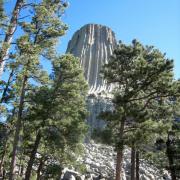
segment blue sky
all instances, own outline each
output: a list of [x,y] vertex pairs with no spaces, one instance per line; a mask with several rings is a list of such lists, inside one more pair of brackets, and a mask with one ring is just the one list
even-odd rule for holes
[[161,50],[161,51],[166,53],[168,58],[174,59],[175,63],[175,77],[180,79],[180,0],[110,0],[69,0],[70,5],[65,14],[62,20],[69,25],[69,29],[66,35],[62,38],[60,43],[57,49],[61,53],[65,52],[68,42],[71,38],[74,32],[84,25],[90,23],[96,23],[105,25],[110,27],[115,33],[118,40],[121,40],[125,43],[129,43],[135,38],[147,45],[153,45]]
[[[159,49],[163,52],[166,53],[168,58],[174,59],[175,69],[175,77],[180,79],[180,0],[109,0],[67,0],[70,4],[63,17],[63,21],[69,25],[69,29],[66,35],[61,39],[57,49],[59,53],[63,54],[66,50],[68,42],[76,31],[84,25],[90,23],[95,23],[105,25],[111,28],[115,32],[117,40],[121,40],[125,43],[129,43],[135,38],[137,39],[145,45],[153,45]],[[6,2],[5,7],[6,11],[10,12],[14,6],[15,0],[5,0]],[[45,67],[50,70],[51,66],[46,62]],[[31,1],[37,2],[40,0],[26,0]]]

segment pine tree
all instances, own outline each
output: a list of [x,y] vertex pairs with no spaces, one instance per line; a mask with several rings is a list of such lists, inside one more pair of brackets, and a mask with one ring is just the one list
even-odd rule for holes
[[[170,172],[172,180],[173,179],[178,179],[179,177],[180,172],[179,169],[180,164],[179,163],[180,156],[179,147],[179,142],[180,137],[179,134],[180,124],[178,120],[177,120],[179,116],[178,114],[179,108],[179,98],[173,98],[171,101],[174,107],[173,110],[173,118],[172,116],[173,122],[172,120],[171,126],[168,130],[163,133],[163,136],[159,137],[156,142],[155,147],[157,148],[157,155],[153,160],[160,163],[163,155],[165,160],[166,159],[163,164],[161,162],[160,164],[161,168],[167,169]],[[159,155],[158,154],[161,154],[161,156]]]
[[[35,156],[41,143],[41,146],[46,145],[46,152],[51,151],[57,149],[56,152],[62,153],[57,156],[61,157],[63,151],[69,149],[71,153],[74,148],[79,143],[83,136],[86,131],[84,119],[85,119],[86,115],[85,97],[87,92],[87,84],[83,76],[83,73],[79,65],[79,60],[70,55],[66,55],[56,59],[53,66],[54,72],[52,76],[53,80],[52,84],[50,88],[46,87],[40,88],[40,90],[34,95],[33,100],[32,108],[30,111],[29,118],[33,120],[37,127],[33,130],[37,133],[36,134],[35,140],[28,164],[25,178],[30,179],[32,168],[35,158]],[[62,164],[62,158],[61,161]]]
[[[16,128],[14,137],[13,148],[11,165],[10,172],[11,170],[10,179],[13,179],[14,167],[15,169],[16,162],[17,148],[19,140],[19,135],[21,130],[22,124],[22,117],[24,106],[25,96],[26,90],[28,83],[29,78],[35,74],[39,74],[38,71],[39,62],[38,61],[38,54],[39,50],[36,46],[32,46],[32,47],[31,51],[29,47],[28,47],[30,44],[27,37],[22,37],[19,41],[20,45],[19,47],[21,56],[20,54],[19,58],[16,63],[20,66],[22,66],[22,69],[20,69],[19,74],[16,81],[16,85],[19,85],[19,101],[18,108],[17,121],[15,127]],[[24,43],[26,39],[27,45],[26,43],[27,47],[23,46],[21,50],[21,42],[22,38]],[[24,59],[25,57],[25,61]]]
[[17,83],[15,83],[19,85],[19,100],[17,120],[15,127],[16,127],[14,140],[13,145],[13,149],[11,165],[10,172],[10,176],[9,180],[13,178],[14,170],[16,162],[17,149],[22,123],[22,115],[24,107],[24,103],[26,94],[26,90],[29,85],[30,80],[37,81],[41,84],[42,78],[45,74],[40,68],[40,57],[51,58],[53,55],[53,49],[57,42],[58,37],[62,36],[67,28],[67,26],[61,22],[60,17],[64,8],[64,4],[60,1],[53,2],[45,0],[38,4],[39,5],[33,4],[35,3],[29,5],[32,7],[33,15],[31,21],[23,22],[19,22],[25,33],[24,35],[17,39],[17,48],[18,48],[16,60],[16,64],[19,71],[19,75],[17,78]]
[[[63,13],[65,8],[67,7],[67,3],[65,3],[62,1],[57,1],[51,0],[53,1],[42,0],[35,2],[33,2],[29,3],[24,0],[17,0],[14,8],[12,11],[12,15],[9,22],[7,20],[6,22],[1,24],[2,29],[1,29],[4,34],[3,37],[4,38],[1,43],[0,58],[0,76],[2,76],[5,64],[11,54],[11,49],[13,53],[14,46],[13,46],[18,38],[20,37],[22,32],[19,33],[19,29],[22,28],[33,36],[38,34],[37,41],[38,41],[42,43],[47,47],[49,43],[51,47],[52,45],[52,41],[48,42],[48,39],[57,38],[55,37],[60,36],[64,33],[63,26],[67,29],[67,27],[61,22],[59,18],[61,17]],[[0,4],[0,18],[4,20],[5,14],[5,13],[3,9],[3,1],[1,1]],[[21,15],[21,11],[23,11],[24,16]]]
[[113,83],[115,87],[113,100],[114,106],[114,111],[109,113],[110,115],[105,117],[105,119],[109,119],[108,122],[113,124],[113,128],[115,128],[116,143],[115,144],[117,152],[116,180],[121,180],[121,171],[123,155],[125,133],[126,127],[129,123],[133,123],[132,108],[133,104],[143,104],[143,108],[136,111],[139,112],[146,110],[147,105],[153,100],[163,97],[174,96],[176,94],[179,88],[173,80],[173,76],[172,72],[173,66],[173,61],[165,58],[165,55],[160,52],[152,47],[147,46],[145,47],[135,40],[134,40],[130,46],[120,43],[118,47],[114,52],[112,57],[108,63],[104,65],[103,73],[104,77],[108,83]]
[[[145,113],[133,113],[133,119],[137,119],[127,127],[126,126],[127,131],[126,129],[125,139],[128,141],[124,143],[128,145],[134,149],[134,151],[138,151],[138,157],[141,151],[145,151],[144,147],[150,146],[148,147],[151,148],[155,149],[154,146],[155,143],[157,138],[162,138],[162,135],[171,129],[172,124],[174,120],[174,110],[173,112],[174,107],[174,103],[171,102],[169,98],[161,98],[159,101],[155,99],[156,100],[151,101],[146,108],[146,112]],[[134,174],[132,175],[134,178],[135,174],[135,167],[134,165],[133,170]],[[140,171],[136,170],[136,175],[138,175]],[[137,112],[138,112],[137,106],[138,108],[139,104],[134,105],[136,106]],[[135,155],[131,158],[135,160],[136,156]],[[137,157],[137,164],[139,164],[138,159]]]
[[[147,159],[149,162],[154,164],[158,169],[163,170],[165,169],[170,172],[172,180],[173,179],[178,179],[179,177],[179,153],[178,149],[179,145],[179,124],[178,119],[179,115],[178,114],[179,106],[179,102],[178,97],[173,97],[167,100],[166,103],[168,102],[171,104],[170,108],[167,106],[163,108],[158,108],[157,111],[158,112],[157,117],[157,119],[162,119],[163,122],[166,123],[169,121],[169,127],[163,128],[158,128],[158,131],[162,133],[156,135],[153,139],[153,144],[151,144],[151,151],[142,151],[142,154],[143,158]],[[161,117],[158,116],[159,113],[160,115],[161,113]]]

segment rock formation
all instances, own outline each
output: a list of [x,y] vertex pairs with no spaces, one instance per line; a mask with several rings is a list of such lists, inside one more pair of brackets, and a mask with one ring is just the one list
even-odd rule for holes
[[100,72],[103,64],[108,62],[110,55],[112,55],[114,49],[116,45],[116,41],[114,32],[109,28],[108,27],[96,24],[88,24],[84,26],[74,34],[68,45],[67,52],[72,54],[75,56],[80,58],[81,65],[83,68],[85,77],[89,84],[90,90],[89,89],[89,94],[95,94],[95,95],[99,94],[103,91],[107,91],[111,90],[111,87],[107,87],[104,81],[100,76]]
[[112,87],[106,85],[105,81],[101,78],[100,74],[103,64],[108,62],[109,58],[112,54],[114,49],[116,46],[116,41],[114,32],[108,27],[96,24],[87,24],[77,31],[69,42],[68,44],[67,53],[70,53],[79,58],[84,71],[84,75],[89,85],[89,95],[87,99],[88,109],[90,113],[89,118],[88,116],[87,121],[90,126],[90,135],[94,128],[100,128],[104,127],[105,123],[101,120],[97,118],[99,114],[102,110],[106,110],[112,107],[108,99],[104,97],[105,93],[107,95],[112,89]]

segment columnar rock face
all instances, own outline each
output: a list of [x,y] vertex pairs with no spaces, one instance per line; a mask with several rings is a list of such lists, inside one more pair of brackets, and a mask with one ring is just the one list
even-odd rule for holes
[[89,117],[87,119],[89,126],[89,132],[91,136],[93,129],[103,128],[105,125],[104,121],[98,119],[98,115],[102,110],[106,110],[112,108],[109,102],[104,96],[105,94],[108,95],[112,89],[112,87],[107,85],[100,75],[100,72],[102,68],[103,64],[107,63],[109,59],[112,54],[114,49],[117,45],[114,32],[108,27],[96,24],[87,24],[77,31],[69,42],[67,50],[67,53],[70,53],[79,58],[84,71],[84,75],[89,85],[89,95],[87,99],[88,109],[90,113]]
[[88,82],[90,87],[89,94],[99,94],[103,91],[110,91],[112,87],[107,87],[104,81],[100,76],[100,72],[104,63],[107,63],[109,58],[112,54],[114,49],[116,45],[116,41],[114,32],[109,28],[108,27],[96,24],[87,24],[77,31],[69,42],[67,50],[67,52],[72,54],[80,58],[81,66],[83,67],[84,71],[85,78],[86,78]]

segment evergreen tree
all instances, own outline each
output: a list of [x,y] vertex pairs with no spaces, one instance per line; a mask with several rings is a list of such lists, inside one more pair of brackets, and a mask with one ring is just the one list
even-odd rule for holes
[[[53,63],[53,69],[52,82],[51,87],[46,86],[39,89],[39,91],[34,94],[31,107],[29,110],[29,116],[27,117],[31,119],[31,124],[35,124],[32,133],[36,134],[35,140],[28,164],[25,178],[30,180],[30,176],[37,151],[40,145],[46,147],[46,153],[49,151],[53,155],[52,151],[58,153],[59,158],[55,159],[61,159],[61,163],[65,163],[62,161],[64,152],[69,151],[68,156],[73,156],[69,154],[74,153],[77,146],[86,131],[85,119],[86,115],[85,97],[87,92],[87,84],[83,76],[83,73],[79,65],[79,60],[70,55],[66,55],[56,59]],[[48,154],[45,154],[46,158]],[[60,168],[61,166],[64,164],[60,164]]]
[[17,41],[17,46],[18,50],[17,52],[15,64],[19,70],[19,74],[17,77],[16,85],[18,90],[17,92],[19,97],[17,100],[19,101],[18,110],[17,121],[15,127],[16,127],[14,140],[13,145],[13,149],[11,165],[10,174],[10,179],[14,178],[13,177],[16,160],[17,148],[19,140],[19,135],[21,130],[22,122],[22,115],[24,107],[24,103],[26,94],[26,89],[28,89],[29,83],[33,81],[40,81],[37,83],[41,83],[43,74],[44,75],[44,71],[40,70],[40,60],[39,60],[41,56],[49,58],[53,55],[53,49],[57,42],[57,38],[63,35],[67,27],[61,22],[60,17],[64,9],[64,5],[62,1],[57,1],[53,2],[44,0],[38,4],[33,3],[29,5],[32,9],[33,15],[31,18],[31,21],[23,22],[18,22],[21,26],[25,33],[25,35],[21,36]]
[[[17,119],[15,126],[15,132],[13,146],[12,159],[11,164],[10,175],[10,179],[13,179],[14,167],[15,169],[16,164],[17,146],[18,148],[19,137],[22,125],[22,116],[24,107],[24,103],[26,94],[26,89],[28,86],[28,82],[31,76],[32,78],[34,74],[35,75],[38,76],[40,73],[38,57],[39,49],[37,46],[31,46],[31,44],[28,40],[28,36],[27,36],[20,38],[20,39],[18,43],[20,44],[19,47],[20,53],[19,51],[20,56],[18,58],[17,56],[16,64],[18,65],[17,68],[19,68],[19,74],[16,81],[18,101],[19,101],[17,106],[18,110]],[[21,42],[23,39],[23,44],[26,40],[26,46],[21,47]],[[37,78],[40,78],[41,74],[40,76]]]
[[[64,10],[67,6],[67,4],[62,1],[48,0],[33,1],[29,3],[24,0],[17,0],[14,7],[10,20],[6,22],[1,24],[3,35],[1,44],[0,57],[0,77],[2,74],[4,69],[5,63],[9,58],[11,54],[11,49],[13,53],[14,46],[13,46],[18,38],[22,35],[20,28],[29,33],[33,36],[33,35],[38,36],[36,40],[42,43],[43,43],[47,48],[49,42],[51,47],[52,45],[52,41],[48,42],[48,39],[56,38],[57,36],[61,36],[64,32],[63,27],[67,28],[59,19],[62,15],[64,11]],[[1,1],[0,4],[0,18],[2,19],[5,17],[3,7],[3,1]],[[22,10],[23,14],[22,16],[21,12]]]
[[[138,157],[141,151],[145,151],[146,147],[148,146],[147,150],[148,149],[154,149],[155,151],[154,145],[156,141],[157,138],[162,138],[163,134],[164,134],[171,129],[172,124],[174,120],[174,110],[173,112],[174,107],[174,103],[173,103],[168,99],[170,98],[161,98],[160,100],[156,100],[156,99],[150,102],[146,108],[146,112],[144,113],[140,113],[137,111],[139,113],[133,113],[133,119],[134,117],[136,123],[132,123],[127,127],[126,128],[125,139],[127,140],[126,144],[132,147],[133,151],[136,151],[137,151],[138,155]],[[134,174],[131,176],[135,177],[135,165],[132,169]],[[135,158],[136,158],[135,152],[134,152],[134,156],[132,157],[132,161],[135,162]],[[138,176],[139,172],[138,170],[139,168],[137,166],[136,175]],[[139,105],[140,104],[136,104],[136,110]],[[137,164],[139,164],[138,159],[136,160]]]
[[[162,168],[167,169],[169,172],[170,170],[171,178],[174,180],[179,178],[180,171],[179,168],[180,167],[179,160],[180,159],[179,144],[180,140],[179,142],[180,137],[179,134],[180,124],[178,120],[179,114],[178,115],[179,107],[179,102],[178,98],[173,98],[175,99],[171,100],[173,105],[174,105],[173,112],[173,121],[170,128],[163,133],[163,136],[159,137],[156,142],[155,145],[155,146],[157,150],[155,153],[157,153],[157,155],[154,155],[153,161],[155,161],[157,165],[161,166],[159,167]],[[162,159],[164,158],[164,163],[162,163]],[[166,115],[167,117],[169,116],[167,115]],[[166,162],[165,160],[166,158]],[[159,163],[160,161],[160,165]]]
[[114,83],[114,95],[113,99],[114,107],[114,111],[104,114],[110,114],[105,117],[105,119],[108,119],[108,123],[111,123],[115,133],[116,141],[115,145],[117,152],[116,179],[117,180],[121,180],[121,170],[122,164],[125,133],[126,128],[129,123],[133,122],[132,108],[134,104],[143,104],[143,109],[136,109],[139,113],[144,111],[149,103],[153,100],[163,97],[175,96],[178,91],[178,85],[173,80],[173,75],[172,71],[173,67],[173,61],[165,58],[165,55],[160,52],[152,47],[147,46],[145,47],[135,40],[134,40],[130,46],[120,43],[118,47],[114,52],[112,57],[108,63],[104,65],[103,74],[104,78],[106,79],[107,83]]

